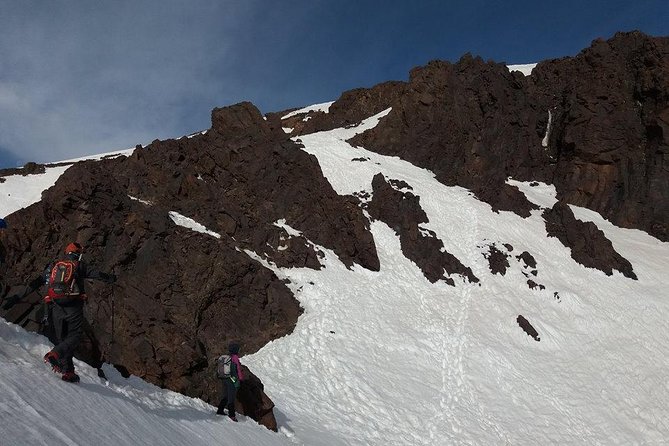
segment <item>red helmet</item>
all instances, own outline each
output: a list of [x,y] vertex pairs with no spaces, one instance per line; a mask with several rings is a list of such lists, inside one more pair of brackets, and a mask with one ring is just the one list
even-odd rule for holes
[[65,254],[76,253],[78,254],[83,253],[83,249],[82,245],[77,242],[73,242],[73,243],[68,244],[64,250]]

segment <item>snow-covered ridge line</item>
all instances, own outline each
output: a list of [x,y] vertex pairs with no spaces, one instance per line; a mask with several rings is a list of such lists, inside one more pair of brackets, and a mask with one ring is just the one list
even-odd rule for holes
[[333,101],[328,102],[317,104],[312,105],[293,111],[280,118],[283,120],[300,114],[304,114],[310,112],[319,111],[323,112],[328,113],[330,106],[335,102]]
[[4,178],[4,182],[0,183],[0,217],[6,216],[21,209],[29,206],[41,200],[42,192],[54,185],[58,179],[70,166],[70,165],[55,167],[45,167],[45,173],[25,175],[12,175]]
[[107,159],[116,158],[122,156],[131,156],[136,149],[137,148],[131,148],[118,151],[115,151],[92,155],[87,155],[82,157],[70,159],[59,161],[52,163],[47,163],[46,165],[62,164],[69,163],[73,164],[80,161],[86,161],[91,160],[98,161],[103,159]]
[[532,70],[537,66],[537,63],[532,63],[530,64],[522,64],[506,65],[510,72],[511,71],[518,71],[522,73],[526,76],[532,75],[531,74]]

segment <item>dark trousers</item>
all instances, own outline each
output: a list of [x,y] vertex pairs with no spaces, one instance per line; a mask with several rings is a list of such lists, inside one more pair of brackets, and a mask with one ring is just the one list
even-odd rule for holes
[[83,302],[75,302],[63,305],[56,303],[52,304],[52,317],[54,333],[58,343],[53,350],[59,355],[61,366],[63,372],[74,372],[73,356],[75,351],[83,337],[83,323],[84,319]]
[[218,406],[217,414],[222,415],[224,414],[224,410],[227,405],[228,413],[228,417],[235,417],[235,404],[237,389],[233,381],[229,378],[222,378],[222,398]]

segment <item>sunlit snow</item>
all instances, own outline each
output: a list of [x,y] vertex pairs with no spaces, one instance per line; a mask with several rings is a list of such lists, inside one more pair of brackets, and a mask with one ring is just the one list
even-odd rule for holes
[[78,384],[65,383],[42,362],[42,356],[52,348],[46,339],[0,319],[0,386],[2,394],[0,401],[0,444],[10,446],[52,446],[93,445],[100,446],[137,445],[188,446],[223,445],[231,446],[250,445],[267,446],[296,444],[284,435],[274,433],[243,416],[237,424],[215,414],[215,408],[199,400],[153,386],[136,377],[125,379],[110,365],[102,365],[107,381],[99,377],[96,369],[76,360],[75,365],[82,382]]
[[221,238],[220,234],[210,230],[205,227],[205,226],[190,218],[182,215],[174,211],[170,211],[169,215],[173,222],[178,225],[192,230],[198,232],[205,234],[210,235],[217,238]]
[[301,114],[305,114],[311,112],[319,111],[327,113],[330,107],[335,101],[320,103],[305,107],[291,112],[281,117],[282,120]]
[[511,71],[518,71],[527,76],[531,75],[532,70],[536,67],[537,63],[532,63],[530,64],[522,64],[508,65],[507,68]]

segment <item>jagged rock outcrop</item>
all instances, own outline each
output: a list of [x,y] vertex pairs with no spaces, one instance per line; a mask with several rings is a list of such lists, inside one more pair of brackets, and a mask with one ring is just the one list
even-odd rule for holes
[[[617,225],[642,229],[664,241],[668,240],[669,200],[669,38],[647,36],[638,32],[617,34],[607,41],[599,40],[576,56],[539,63],[530,77],[508,70],[506,66],[467,55],[455,64],[437,61],[412,70],[408,83],[385,84],[374,89],[350,91],[331,106],[327,117],[310,119],[303,132],[329,129],[328,123],[347,122],[337,102],[343,101],[356,107],[353,97],[363,102],[366,95],[373,97],[378,106],[364,109],[369,115],[392,106],[392,110],[375,128],[353,138],[351,143],[388,155],[395,155],[434,172],[441,183],[466,187],[497,210],[511,210],[525,217],[534,207],[519,191],[504,182],[509,176],[525,181],[539,180],[556,185],[559,199],[595,210]],[[382,99],[375,96],[376,92],[383,92]]]
[[[328,113],[320,111],[313,111],[293,116],[282,121],[283,127],[293,128],[291,135],[307,134],[322,131],[358,125],[362,121],[388,108],[390,102],[398,99],[404,90],[405,83],[396,81],[389,81],[368,89],[360,88],[344,92],[339,99],[330,106]],[[268,114],[268,120],[277,119],[287,114],[290,110],[282,112]]]
[[669,240],[669,104],[669,37],[653,38],[638,32],[619,33],[607,41],[599,39],[574,58],[567,58],[540,63],[531,76],[536,89],[533,97],[538,105],[551,111],[552,121],[547,150],[554,163],[544,178],[556,186],[558,198],[566,202],[595,210],[619,226],[643,229],[663,241]]
[[518,260],[523,262],[525,268],[533,270],[536,269],[537,265],[536,259],[528,252],[527,251],[523,251],[520,255],[516,256]]
[[571,209],[563,202],[559,201],[552,208],[545,211],[543,215],[546,222],[546,227],[548,235],[559,239],[564,246],[570,248],[572,258],[577,262],[587,267],[598,269],[611,276],[614,269],[619,271],[626,277],[636,280],[636,275],[630,262],[615,251],[612,244],[595,224],[591,222],[584,222],[576,219]]
[[507,270],[510,266],[508,259],[509,255],[503,252],[494,245],[496,244],[492,244],[489,246],[489,250],[485,257],[488,261],[490,270],[493,274],[499,274],[503,276],[505,275]]
[[368,206],[368,210],[372,218],[382,221],[389,225],[400,238],[401,248],[405,256],[414,261],[423,272],[426,278],[432,282],[442,279],[454,287],[455,283],[451,277],[446,277],[445,273],[449,275],[456,274],[460,275],[475,283],[479,282],[469,267],[464,266],[456,257],[444,250],[443,242],[438,238],[434,232],[419,227],[419,223],[427,223],[428,219],[419,202],[419,198],[410,192],[398,190],[397,188],[411,188],[406,182],[391,179],[388,183],[381,173],[375,175],[372,182],[373,192],[373,197]]
[[264,386],[258,377],[251,372],[246,366],[242,365],[242,367],[245,379],[240,383],[235,406],[236,412],[243,414],[250,417],[259,423],[274,431],[278,431],[278,427],[276,419],[273,413],[274,404],[264,392]]
[[534,340],[538,342],[540,341],[540,337],[537,331],[525,317],[519,314],[516,320],[518,324],[528,336],[531,336]]

